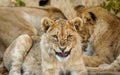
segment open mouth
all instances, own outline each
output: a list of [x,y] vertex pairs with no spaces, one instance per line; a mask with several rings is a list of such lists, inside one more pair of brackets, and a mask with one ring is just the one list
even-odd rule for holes
[[55,50],[56,55],[57,55],[64,58],[68,56],[68,54],[69,56],[71,52],[71,48],[69,51],[63,52],[56,52]]

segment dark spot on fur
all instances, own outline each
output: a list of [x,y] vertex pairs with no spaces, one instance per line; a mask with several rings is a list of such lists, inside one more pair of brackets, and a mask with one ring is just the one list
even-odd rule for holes
[[23,68],[22,70],[21,68],[21,74],[25,73],[24,72]]
[[84,8],[86,7],[82,5],[78,5],[73,8],[76,10],[78,10],[82,8]]
[[79,30],[79,25],[77,24],[79,23],[75,24],[75,29],[78,30]]
[[65,73],[62,71],[59,72],[59,75],[71,75],[71,71],[67,71],[69,70],[65,71]]
[[67,71],[65,75],[71,75],[71,72],[69,71]]
[[89,13],[90,15],[93,20],[96,21],[96,17],[94,13],[90,12]]
[[80,25],[80,21],[76,21],[74,22],[73,23],[74,27],[78,32],[80,27],[79,28]]
[[60,70],[59,75],[65,75],[63,71],[61,71]]
[[39,2],[39,6],[43,6],[47,4],[49,0],[40,0]]
[[46,25],[45,31],[46,30],[48,30],[50,26],[51,25]]

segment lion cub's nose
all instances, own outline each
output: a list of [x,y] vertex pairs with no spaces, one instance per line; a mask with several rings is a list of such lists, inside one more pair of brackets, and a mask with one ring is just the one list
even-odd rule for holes
[[59,48],[63,53],[66,48],[67,47],[65,47],[59,47]]

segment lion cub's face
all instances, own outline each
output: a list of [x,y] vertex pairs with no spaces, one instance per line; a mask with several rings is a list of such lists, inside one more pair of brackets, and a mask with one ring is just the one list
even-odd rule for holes
[[78,43],[80,43],[81,38],[78,33],[79,27],[80,25],[81,27],[82,21],[80,18],[75,18],[69,21],[61,19],[54,21],[49,18],[44,18],[42,21],[42,23],[41,27],[44,32],[45,32],[44,37],[45,35],[44,39],[45,37],[46,42],[49,46],[47,47],[50,48],[46,50],[48,50],[47,52],[51,54],[56,57],[58,57],[56,58],[61,61],[63,60],[67,60],[72,54],[76,54],[73,52],[77,52],[78,51],[74,51],[76,47],[77,45],[78,47]]

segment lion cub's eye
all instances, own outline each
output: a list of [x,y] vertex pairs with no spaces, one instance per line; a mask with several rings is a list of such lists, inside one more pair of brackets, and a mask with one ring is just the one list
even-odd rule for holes
[[87,18],[88,23],[90,21],[92,20],[89,18]]
[[53,38],[55,38],[55,40],[59,40],[58,39],[57,35],[52,35]]
[[67,38],[68,41],[71,40],[73,35],[68,35]]

